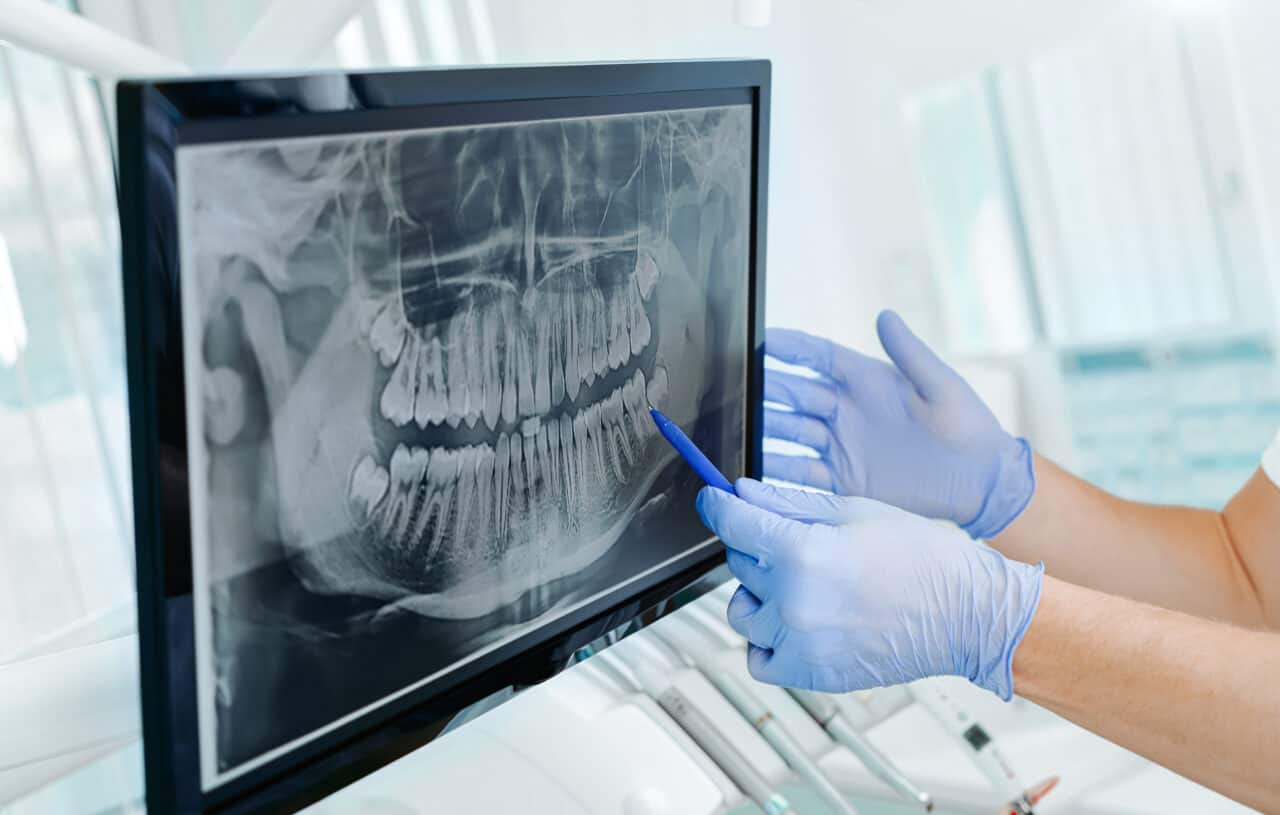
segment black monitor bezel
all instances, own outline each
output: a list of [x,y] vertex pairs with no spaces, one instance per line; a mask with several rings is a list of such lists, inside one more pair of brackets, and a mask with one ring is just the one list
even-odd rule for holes
[[[171,668],[192,658],[174,650],[171,627],[189,628],[191,586],[185,414],[174,164],[178,146],[218,139],[219,130],[244,131],[247,122],[262,139],[307,117],[308,133],[320,126],[348,133],[353,114],[382,123],[361,130],[414,128],[447,106],[524,102],[542,108],[574,100],[594,100],[634,111],[662,104],[663,97],[742,90],[753,106],[752,240],[749,268],[747,466],[750,476],[760,473],[768,142],[771,66],[767,60],[718,60],[324,73],[320,74],[123,81],[117,87],[123,278],[132,455],[146,794],[153,811],[277,811],[305,805],[429,741],[454,712],[506,686],[531,684],[551,676],[576,648],[652,609],[723,562],[722,549],[656,575],[639,591],[623,589],[520,639],[529,647],[493,666],[480,659],[475,677],[460,677],[442,693],[434,682],[206,794],[201,791],[197,756],[191,752],[195,674]],[[300,109],[298,88],[306,82],[349,91],[342,107]]]

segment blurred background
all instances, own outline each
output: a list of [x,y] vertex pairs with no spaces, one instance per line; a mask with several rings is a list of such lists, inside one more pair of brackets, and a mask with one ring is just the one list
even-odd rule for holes
[[1280,94],[1276,94],[1280,5],[1273,0],[812,0],[774,3],[771,14],[728,0],[6,0],[0,3],[0,389],[0,707],[40,683],[100,677],[64,721],[94,723],[92,742],[67,746],[34,711],[7,710],[0,725],[0,811],[128,812],[141,807],[137,732],[132,539],[118,228],[115,202],[113,80],[120,76],[160,73],[748,56],[774,60],[768,251],[768,323],[803,327],[863,350],[876,351],[874,316],[892,306],[972,379],[1008,425],[1075,472],[1125,497],[1217,507],[1245,481],[1280,421],[1280,389],[1274,335],[1280,311]]

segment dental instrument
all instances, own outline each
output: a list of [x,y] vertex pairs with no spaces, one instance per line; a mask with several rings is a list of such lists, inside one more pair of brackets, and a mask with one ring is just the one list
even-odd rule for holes
[[[922,805],[926,812],[933,810],[932,795],[915,786],[895,764],[877,748],[843,715],[840,707],[830,696],[794,689],[786,690],[827,733],[833,740],[849,749],[870,772],[897,792],[905,799]],[[697,628],[705,635],[718,641],[727,647],[737,647],[738,642],[730,642],[725,635],[726,628],[710,618],[711,614],[704,605],[695,604],[688,613],[672,619]]]
[[960,702],[936,682],[927,680],[909,684],[908,688],[915,700],[941,724],[952,739],[963,748],[974,764],[1009,805],[1016,815],[1032,815],[1034,805],[1027,793],[1027,785],[1022,782],[1010,763],[1001,752],[994,738]]
[[710,460],[688,437],[675,423],[655,408],[650,407],[650,412],[659,431],[697,474],[710,486],[735,495],[734,488],[730,482]]
[[[769,708],[737,677],[713,664],[705,647],[705,641],[693,642],[688,634],[678,634],[674,629],[674,622],[680,618],[672,617],[662,632],[656,626],[647,632],[675,657],[702,673],[783,759],[786,764],[816,792],[837,813],[844,815],[858,815],[858,811],[852,806],[821,768],[807,753]],[[693,634],[699,640],[705,640],[703,636]]]
[[[753,801],[768,815],[797,815],[787,799],[773,789],[771,784],[719,730],[711,720],[670,680],[662,676],[657,670],[640,660],[627,660],[618,656],[637,678],[637,685],[652,697],[658,704],[689,736],[700,749]],[[611,656],[603,653],[599,657]]]

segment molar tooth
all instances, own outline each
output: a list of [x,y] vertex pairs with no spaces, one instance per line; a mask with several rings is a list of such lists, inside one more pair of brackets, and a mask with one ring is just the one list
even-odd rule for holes
[[409,545],[420,544],[430,534],[427,548],[420,561],[424,565],[430,562],[443,543],[458,480],[460,456],[458,452],[444,448],[435,448],[430,455],[430,461],[422,489],[425,493]]
[[562,303],[565,330],[564,341],[564,380],[566,392],[571,402],[576,400],[580,389],[581,379],[578,364],[579,359],[578,340],[579,327],[578,322],[578,311],[574,297],[571,293],[564,296]]
[[418,383],[418,344],[412,341],[409,348],[400,356],[392,373],[387,382],[380,399],[380,407],[382,415],[397,427],[407,426],[414,418],[414,401]]
[[398,359],[406,339],[406,323],[398,298],[392,298],[378,313],[369,330],[370,346],[376,351],[383,366],[389,368]]
[[594,303],[592,327],[593,338],[592,347],[592,367],[595,374],[603,376],[609,368],[608,343],[608,336],[610,321],[610,314],[607,303],[599,289],[591,288],[591,296]]
[[643,252],[638,254],[635,269],[635,280],[640,294],[645,301],[649,299],[655,287],[660,274],[660,270],[655,260],[649,255]]
[[615,389],[602,403],[602,421],[607,441],[606,448],[617,479],[621,483],[626,483],[626,471],[619,456],[619,447],[628,464],[634,463],[634,456],[625,430],[623,409],[620,389]]
[[652,336],[652,328],[636,283],[634,283],[627,288],[627,295],[630,348],[633,355],[638,356],[648,345]]
[[594,472],[591,443],[588,432],[587,409],[583,409],[572,419],[573,437],[573,450],[575,458],[575,468],[582,484],[594,484],[602,473]]
[[390,479],[387,470],[377,464],[371,456],[367,454],[361,458],[352,474],[348,495],[353,518],[361,525],[372,517],[375,509],[386,495],[390,485]]
[[482,342],[482,355],[484,368],[483,403],[483,415],[485,423],[491,431],[496,428],[501,411],[502,399],[502,386],[498,342],[501,326],[500,312],[491,309],[484,319],[484,332]]
[[630,353],[630,343],[626,326],[627,321],[625,295],[614,290],[607,298],[609,318],[608,360],[611,368],[617,370],[625,363]]
[[471,525],[479,514],[475,510],[475,502],[477,495],[475,475],[475,463],[479,449],[474,446],[465,446],[458,451],[458,459],[456,495],[456,507],[453,517],[453,531],[452,540],[462,547],[469,548],[476,542]]
[[444,378],[444,350],[438,337],[432,336],[429,341],[424,340],[421,344],[419,352],[419,388],[414,407],[415,420],[421,428],[443,422],[448,410],[446,388]]
[[550,326],[549,322],[539,309],[535,309],[536,321],[535,370],[533,383],[534,393],[534,411],[538,414],[546,414],[551,409],[549,359],[550,333]]
[[499,435],[495,448],[494,473],[494,497],[496,536],[497,540],[500,544],[506,537],[508,527],[509,509],[508,497],[509,493],[510,469],[510,441],[508,435],[504,432]]
[[522,421],[521,426],[521,435],[526,437],[534,435],[538,432],[541,426],[541,417],[537,416],[532,416]]
[[593,458],[593,462],[600,476],[603,477],[606,471],[604,450],[605,446],[601,404],[597,402],[589,407],[586,412],[587,428],[589,432],[590,448]]
[[517,379],[518,415],[523,416],[533,415],[538,413],[534,403],[534,392],[533,381],[534,373],[532,344],[524,332],[517,332],[520,341],[517,347],[517,360],[516,371]]
[[456,428],[465,416],[468,399],[468,386],[465,321],[468,315],[464,312],[453,316],[449,321],[446,346],[448,407],[446,420],[450,427]]
[[632,429],[638,442],[643,443],[649,435],[649,431],[652,427],[652,421],[647,409],[645,380],[643,371],[638,369],[632,377],[623,385],[623,395],[624,405],[631,422]]
[[664,366],[658,365],[655,369],[646,387],[646,392],[649,404],[654,407],[660,407],[668,392],[668,381],[667,372]]
[[429,457],[427,451],[420,448],[410,449],[400,443],[393,452],[390,462],[390,478],[394,494],[387,513],[382,518],[381,533],[384,537],[390,535],[397,541],[402,539],[413,516],[414,508],[413,503],[427,467]]

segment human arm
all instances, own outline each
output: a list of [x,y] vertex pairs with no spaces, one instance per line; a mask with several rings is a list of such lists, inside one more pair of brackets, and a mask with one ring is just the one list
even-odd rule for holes
[[1070,583],[1180,611],[1246,626],[1280,628],[1280,547],[1277,536],[1280,525],[1280,490],[1259,469],[1221,512],[1184,507],[1150,505],[1116,498],[1037,456],[1035,462],[1037,484],[1034,497],[1018,518],[989,543],[1016,560],[1043,560],[1049,573]]
[[873,501],[787,490],[740,478],[736,496],[709,488],[700,493],[698,505],[705,523],[726,543],[729,568],[742,584],[728,606],[729,624],[749,641],[748,669],[759,681],[836,693],[895,684],[938,675],[959,675],[1007,699],[1014,690],[1122,745],[1239,800],[1280,812],[1280,701],[1273,678],[1280,669],[1280,635],[1215,623],[1045,578],[1038,569],[957,537],[955,530]]
[[817,451],[818,459],[766,453],[765,475],[849,495],[867,496],[928,517],[950,519],[1019,561],[1043,561],[1049,573],[1072,582],[1178,610],[1246,625],[1280,627],[1280,546],[1274,545],[1274,530],[1280,529],[1280,491],[1259,471],[1222,512],[1142,504],[1118,499],[1065,472],[1007,433],[968,384],[889,311],[878,318],[877,330],[891,362],[877,360],[801,332],[772,329],[766,339],[766,352],[784,362],[808,367],[820,376],[811,380],[781,370],[766,370],[765,398],[790,410],[766,409],[765,436],[801,443]]
[[1037,611],[1013,658],[1013,675],[1017,692],[1099,735],[1236,800],[1267,812],[1280,812],[1280,696],[1275,679],[1280,675],[1280,635],[1209,621],[1045,577]]

